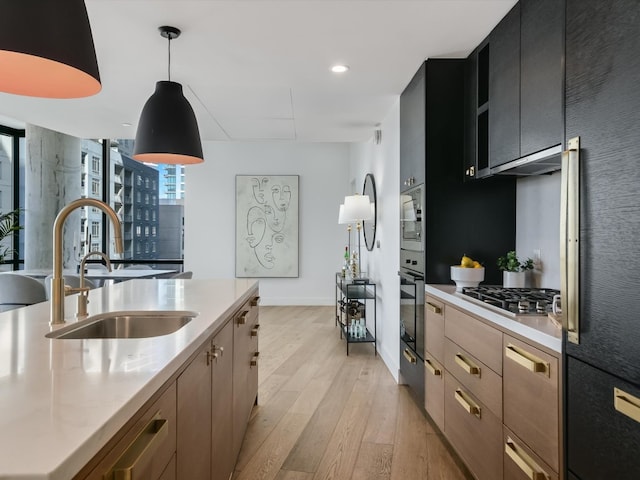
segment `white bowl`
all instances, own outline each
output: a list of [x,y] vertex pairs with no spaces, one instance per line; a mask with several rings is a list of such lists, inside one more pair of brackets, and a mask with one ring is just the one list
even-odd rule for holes
[[466,268],[458,266],[451,266],[451,278],[456,284],[456,291],[460,292],[465,287],[477,287],[484,279],[485,271],[484,267],[480,268]]

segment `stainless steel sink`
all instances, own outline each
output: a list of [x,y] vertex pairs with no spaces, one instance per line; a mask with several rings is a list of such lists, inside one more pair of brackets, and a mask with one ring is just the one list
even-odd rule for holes
[[120,311],[100,314],[93,316],[74,324],[56,330],[45,335],[49,338],[62,339],[98,339],[117,338],[121,339],[132,338],[145,338],[166,335],[177,331],[197,316],[198,312],[188,311]]

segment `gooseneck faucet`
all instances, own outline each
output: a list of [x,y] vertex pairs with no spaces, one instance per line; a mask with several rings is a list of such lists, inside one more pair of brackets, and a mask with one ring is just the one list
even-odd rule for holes
[[53,274],[51,282],[51,316],[50,325],[57,325],[65,323],[64,304],[65,298],[63,268],[63,229],[65,221],[71,212],[79,208],[87,206],[97,208],[103,211],[109,218],[113,224],[114,232],[115,250],[117,254],[122,254],[123,250],[123,246],[121,230],[121,224],[115,211],[107,204],[99,200],[91,198],[81,198],[71,202],[62,208],[56,217],[53,227]]

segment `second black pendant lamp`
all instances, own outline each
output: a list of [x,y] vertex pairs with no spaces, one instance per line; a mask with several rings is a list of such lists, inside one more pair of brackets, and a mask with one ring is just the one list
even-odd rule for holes
[[168,81],[157,81],[155,91],[145,104],[142,110],[137,129],[134,147],[133,158],[139,161],[160,164],[192,164],[204,162],[199,131],[195,115],[191,106],[184,96],[181,84],[170,80],[170,52],[171,40],[177,38],[181,32],[178,28],[168,26],[159,27],[161,36],[168,39]]

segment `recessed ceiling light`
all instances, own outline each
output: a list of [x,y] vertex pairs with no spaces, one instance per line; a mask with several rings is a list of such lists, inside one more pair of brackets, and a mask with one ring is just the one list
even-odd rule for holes
[[331,71],[335,73],[343,73],[349,70],[349,66],[345,65],[335,65],[331,67]]
[[131,127],[132,125],[132,124],[127,122],[123,122],[122,125],[124,127]]

